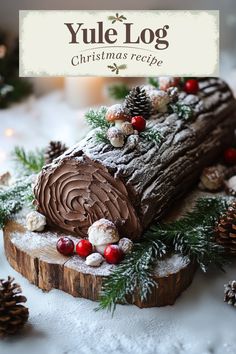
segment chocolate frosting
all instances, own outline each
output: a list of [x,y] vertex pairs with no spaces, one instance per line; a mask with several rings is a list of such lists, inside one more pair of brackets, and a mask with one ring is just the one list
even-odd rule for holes
[[162,139],[158,145],[155,141],[148,141],[135,135],[129,136],[123,148],[114,148],[111,144],[99,143],[96,139],[93,131],[82,141],[74,146],[51,164],[44,167],[38,178],[35,188],[35,197],[38,210],[47,217],[48,223],[79,236],[86,237],[88,228],[93,222],[101,218],[105,218],[117,223],[121,236],[135,239],[140,236],[142,230],[147,228],[154,218],[159,218],[167,212],[170,205],[181,197],[197,182],[204,167],[209,166],[220,155],[222,151],[234,138],[234,131],[236,127],[236,102],[229,87],[221,80],[217,78],[201,78],[199,82],[200,90],[197,95],[189,95],[184,92],[180,92],[179,99],[182,103],[190,105],[193,109],[193,117],[187,121],[176,114],[158,114],[147,121],[148,126],[160,132]]
[[134,238],[140,235],[141,227],[136,212],[129,199],[126,187],[121,179],[113,177],[104,166],[91,160],[85,156],[61,159],[59,163],[46,166],[39,176],[34,190],[35,194],[37,209],[47,217],[49,223],[55,225],[64,230],[82,237],[86,237],[88,228],[94,221],[104,218],[111,220],[116,223],[121,234]]

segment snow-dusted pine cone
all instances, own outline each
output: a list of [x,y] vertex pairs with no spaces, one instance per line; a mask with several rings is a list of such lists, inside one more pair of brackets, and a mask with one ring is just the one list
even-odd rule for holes
[[5,337],[5,336],[14,334],[20,330],[28,320],[29,313],[27,308],[21,304],[27,301],[26,297],[21,295],[21,287],[17,284],[13,282],[15,278],[8,276],[8,280],[0,279],[0,337]]
[[229,283],[225,285],[224,296],[224,302],[227,302],[229,305],[236,306],[236,282],[234,279],[233,281],[229,281]]
[[147,95],[146,90],[142,87],[138,86],[134,88],[133,88],[127,96],[126,95],[125,103],[124,103],[131,117],[132,116],[142,116],[146,119],[150,118],[151,112],[151,104],[149,96]]
[[66,145],[63,143],[59,141],[50,141],[49,145],[48,146],[45,151],[45,163],[48,164],[52,162],[55,159],[64,153],[67,149]]
[[222,215],[216,225],[215,231],[216,233],[216,242],[224,247],[227,253],[234,255],[236,255],[236,201],[229,206],[229,207],[225,214]]

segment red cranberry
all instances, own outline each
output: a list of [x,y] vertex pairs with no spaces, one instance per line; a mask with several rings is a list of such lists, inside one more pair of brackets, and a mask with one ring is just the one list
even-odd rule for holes
[[92,245],[88,240],[84,239],[83,239],[79,241],[76,246],[76,252],[79,256],[84,257],[86,257],[91,254],[93,250],[93,246]]
[[58,252],[66,256],[72,255],[74,251],[74,244],[73,240],[68,237],[61,237],[57,242],[57,246],[56,244],[57,250]]

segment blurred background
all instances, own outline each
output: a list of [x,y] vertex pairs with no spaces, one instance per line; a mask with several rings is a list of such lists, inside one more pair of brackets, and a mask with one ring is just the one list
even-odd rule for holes
[[200,10],[220,10],[220,76],[228,82],[236,93],[236,42],[235,38],[236,28],[236,0],[230,0],[177,0],[148,0],[144,2],[140,0],[133,1],[121,0],[119,2],[103,0],[96,2],[92,0],[83,1],[77,0],[1,0],[0,7],[0,170],[5,169],[8,164],[11,148],[17,144],[29,148],[45,145],[49,140],[61,140],[70,145],[82,138],[88,130],[83,116],[85,111],[91,106],[108,105],[118,100],[124,95],[128,88],[140,83],[146,82],[145,71],[142,78],[105,78],[101,77],[55,78],[33,78],[22,81],[18,79],[18,10],[88,10],[92,9],[121,10],[164,9],[183,10],[187,9]]

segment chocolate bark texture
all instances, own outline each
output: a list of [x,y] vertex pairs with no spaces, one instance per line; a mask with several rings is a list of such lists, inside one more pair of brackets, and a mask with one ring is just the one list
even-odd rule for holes
[[133,239],[139,238],[143,230],[147,228],[154,218],[159,218],[166,213],[171,204],[188,192],[198,179],[203,168],[213,163],[220,155],[223,149],[233,141],[236,124],[236,102],[228,85],[219,78],[200,78],[199,83],[200,89],[198,95],[191,95],[181,92],[179,98],[184,103],[189,104],[193,107],[194,115],[192,119],[187,121],[173,113],[159,114],[148,119],[148,126],[158,130],[163,135],[160,145],[153,141],[148,142],[140,137],[130,136],[123,148],[115,148],[108,144],[97,142],[94,131],[90,132],[86,138],[68,150],[51,164],[45,166],[39,175],[34,189],[36,206],[38,211],[46,216],[48,223],[81,237],[86,237],[88,227],[95,221],[101,218],[106,218],[116,223],[121,235]]

